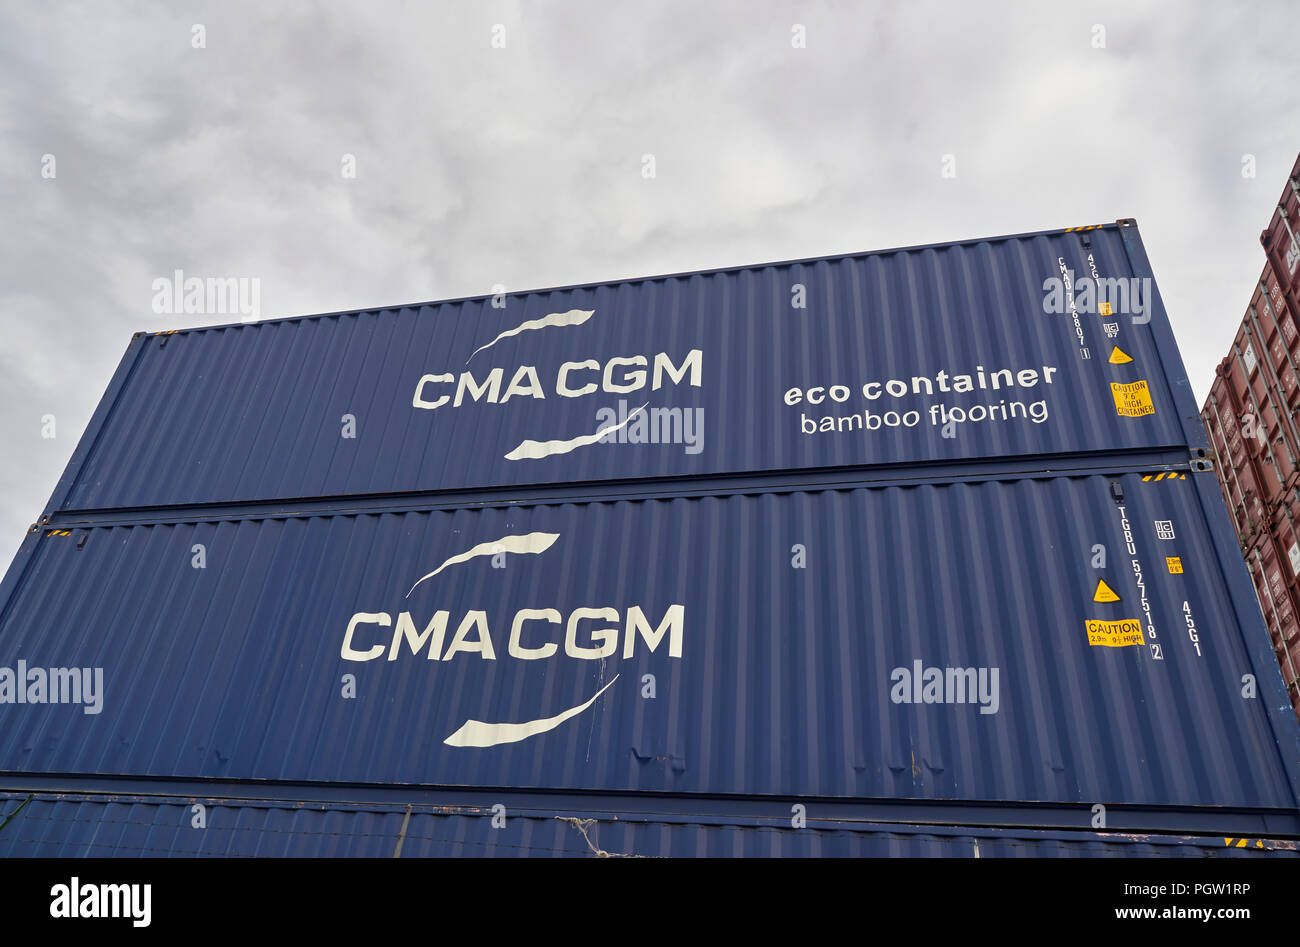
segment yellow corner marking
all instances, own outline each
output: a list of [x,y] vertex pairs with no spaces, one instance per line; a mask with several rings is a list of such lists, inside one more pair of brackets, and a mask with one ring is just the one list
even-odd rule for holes
[[1121,597],[1110,588],[1104,580],[1100,579],[1094,592],[1093,601],[1101,603],[1109,603],[1121,601]]
[[1166,557],[1167,566],[1169,574],[1182,574],[1184,570],[1183,569],[1180,557]]
[[1111,383],[1112,396],[1118,416],[1135,418],[1155,414],[1147,380],[1141,380],[1129,384]]
[[[1252,840],[1245,838],[1230,838],[1224,837],[1225,847],[1232,847],[1241,848],[1250,847]],[[1263,849],[1264,847],[1261,839],[1257,839],[1253,841],[1253,847]]]
[[1120,647],[1145,645],[1141,623],[1136,619],[1130,619],[1107,621],[1090,619],[1085,621],[1085,628],[1090,646]]
[[[1110,364],[1127,364],[1133,361],[1132,357],[1130,356],[1117,346],[1115,346],[1112,351],[1108,360]],[[1110,313],[1102,313],[1107,316]]]

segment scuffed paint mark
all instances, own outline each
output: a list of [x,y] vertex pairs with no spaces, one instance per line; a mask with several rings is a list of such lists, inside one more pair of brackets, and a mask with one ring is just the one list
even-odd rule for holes
[[554,313],[535,319],[525,321],[515,328],[501,333],[490,342],[476,349],[467,360],[466,365],[478,353],[490,347],[503,339],[514,336],[524,331],[535,330],[551,327],[580,325],[584,323],[594,314],[594,310],[581,310],[576,309],[561,313]]
[[651,857],[630,853],[612,853],[599,848],[591,839],[587,830],[597,823],[597,819],[581,819],[574,817],[555,817],[560,821],[571,825],[578,829],[584,840],[593,854],[599,858],[640,858]]
[[27,798],[12,812],[0,823],[0,830],[2,830],[22,812],[34,798],[34,794],[29,794]]
[[392,858],[400,858],[412,812],[412,804],[407,804],[405,813],[394,852]]
[[558,533],[533,532],[526,534],[505,536],[497,540],[478,544],[467,551],[448,558],[434,570],[418,579],[404,597],[409,597],[416,587],[424,581],[436,575],[450,565],[459,564],[480,556],[491,556],[499,553],[538,554],[547,550],[560,537]]
[[521,741],[535,735],[553,730],[565,721],[584,712],[619,678],[618,674],[584,703],[555,716],[516,724],[508,723],[489,723],[470,719],[443,741],[452,746],[487,747]]
[[599,430],[595,434],[582,435],[566,440],[551,440],[542,442],[526,439],[504,456],[507,460],[540,459],[549,456],[568,453],[580,447],[589,445],[597,442],[607,435],[620,429],[630,422],[636,415],[648,406],[648,402],[633,411],[622,421]]

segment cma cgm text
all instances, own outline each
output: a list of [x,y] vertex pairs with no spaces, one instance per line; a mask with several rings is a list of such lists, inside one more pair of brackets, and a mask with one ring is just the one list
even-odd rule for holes
[[[660,352],[651,358],[644,355],[612,357],[603,364],[594,358],[561,363],[551,390],[560,397],[577,398],[600,391],[624,394],[644,389],[649,382],[651,390],[659,390],[666,382],[676,385],[684,383],[697,388],[702,386],[702,350],[692,348],[678,365],[668,353]],[[514,397],[546,398],[546,392],[535,365],[520,365],[502,391],[505,369],[499,367],[491,370],[480,380],[472,372],[424,374],[417,383],[412,402],[414,408],[436,409],[448,404],[458,408],[468,399],[502,404]]]
[[[669,657],[681,658],[685,605],[672,603],[656,626],[639,606],[629,606],[624,616],[614,607],[581,607],[573,609],[566,618],[556,608],[527,608],[516,611],[510,623],[506,654],[521,661],[553,658],[561,648],[555,639],[563,626],[563,649],[567,657],[594,660],[612,656],[618,651],[620,632],[623,636],[622,656],[625,660],[634,657],[638,637],[650,653],[655,651],[666,637]],[[496,650],[487,611],[467,610],[444,650],[450,615],[449,610],[438,610],[422,630],[408,610],[400,613],[394,626],[390,613],[354,613],[348,624],[340,651],[343,660],[362,662],[378,659],[387,651],[387,661],[396,661],[406,645],[413,656],[424,654],[429,661],[448,661],[458,654],[476,654],[483,660],[497,660]],[[389,633],[374,631],[374,627],[392,627],[390,644],[384,645]]]

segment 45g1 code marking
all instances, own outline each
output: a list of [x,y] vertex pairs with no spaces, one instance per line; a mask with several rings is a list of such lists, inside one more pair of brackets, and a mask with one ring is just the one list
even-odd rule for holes
[[1190,640],[1191,640],[1198,656],[1202,656],[1201,650],[1199,644],[1199,638],[1194,619],[1191,612],[1189,602],[1184,600],[1183,606],[1183,610]]

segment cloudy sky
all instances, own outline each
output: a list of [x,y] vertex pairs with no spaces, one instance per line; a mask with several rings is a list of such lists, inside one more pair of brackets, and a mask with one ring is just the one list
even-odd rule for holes
[[[173,273],[260,278],[262,316],[271,317],[485,293],[499,282],[514,290],[1137,218],[1197,394],[1203,399],[1264,262],[1258,238],[1300,147],[1300,5],[1293,3],[1025,3],[375,2],[358,3],[14,4],[0,12],[0,405],[0,558],[6,558],[45,504],[133,332],[232,320],[201,315],[154,315],[151,281]],[[655,155],[656,178],[642,178],[642,155]],[[955,156],[956,178],[941,177],[942,156]],[[343,155],[355,155],[355,179],[342,176]],[[803,25],[805,49],[791,44],[795,24]]]

